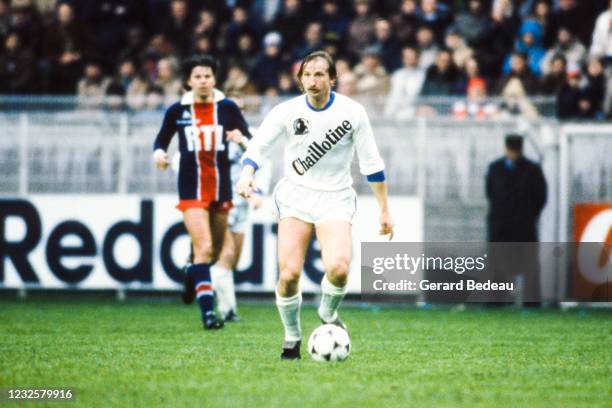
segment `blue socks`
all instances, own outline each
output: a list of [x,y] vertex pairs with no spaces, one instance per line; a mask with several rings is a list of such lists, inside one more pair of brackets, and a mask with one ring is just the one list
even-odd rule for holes
[[197,264],[192,264],[188,269],[188,273],[190,273],[195,283],[196,296],[201,310],[202,319],[204,320],[207,313],[214,312],[214,295],[211,281],[210,264],[206,263],[201,263]]

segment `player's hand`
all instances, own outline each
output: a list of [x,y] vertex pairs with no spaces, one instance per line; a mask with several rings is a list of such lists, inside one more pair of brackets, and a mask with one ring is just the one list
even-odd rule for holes
[[393,226],[393,221],[389,212],[385,211],[381,212],[379,220],[380,222],[380,229],[379,234],[382,235],[389,235],[389,241],[391,241],[393,237],[394,233],[393,229],[394,225]]
[[239,195],[249,200],[252,196],[252,193],[257,190],[254,178],[252,175],[242,173],[236,186],[236,190]]
[[235,129],[230,131],[226,131],[226,139],[235,143],[240,144],[243,139],[244,135],[242,133],[239,129]]
[[262,205],[263,204],[263,200],[261,196],[258,194],[253,194],[248,200],[250,206],[255,210],[259,209]]
[[160,170],[166,170],[168,167],[170,163],[169,162],[167,153],[162,149],[156,149],[154,152],[153,157],[154,163],[156,168]]

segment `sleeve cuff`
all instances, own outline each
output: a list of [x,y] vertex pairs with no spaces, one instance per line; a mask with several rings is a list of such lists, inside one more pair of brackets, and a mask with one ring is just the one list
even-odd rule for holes
[[246,165],[251,165],[254,169],[256,172],[259,168],[259,167],[256,162],[248,158],[245,158],[242,163],[243,167]]
[[368,182],[384,182],[385,180],[385,176],[384,171],[381,170],[381,171],[366,176]]

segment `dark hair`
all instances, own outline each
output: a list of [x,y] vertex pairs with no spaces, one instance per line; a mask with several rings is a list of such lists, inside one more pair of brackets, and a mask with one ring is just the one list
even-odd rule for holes
[[212,71],[213,75],[215,75],[219,68],[217,59],[212,56],[205,54],[195,54],[188,58],[183,61],[181,67],[183,79],[183,87],[187,90],[191,89],[187,83],[189,79],[194,68],[198,66],[209,67]]
[[298,84],[301,90],[304,91],[301,82],[301,77],[303,73],[305,65],[309,62],[317,58],[321,58],[325,60],[328,64],[328,73],[331,80],[335,80],[337,78],[337,74],[335,65],[333,59],[330,54],[324,51],[318,50],[320,51],[315,51],[307,55],[303,60],[301,64],[297,74]]
[[510,133],[512,134],[507,134],[505,137],[505,145],[508,149],[513,151],[522,152],[523,144],[523,136],[518,134],[514,134]]

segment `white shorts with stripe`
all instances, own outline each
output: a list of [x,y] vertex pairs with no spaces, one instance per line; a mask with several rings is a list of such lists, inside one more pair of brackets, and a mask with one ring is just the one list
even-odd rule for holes
[[303,221],[317,225],[325,221],[336,220],[344,220],[352,223],[353,218],[356,211],[356,194],[353,188],[350,187],[342,190],[334,191],[327,191],[315,190],[295,184],[287,178],[284,178],[279,181],[274,190],[273,195],[276,215],[280,219],[292,217],[297,218]]

